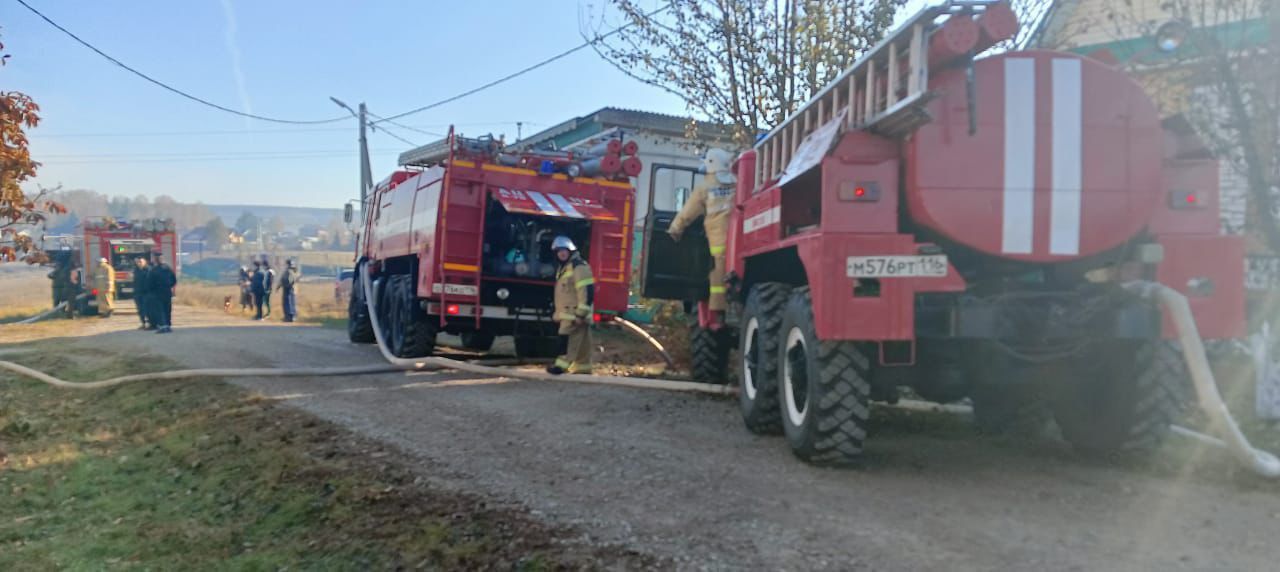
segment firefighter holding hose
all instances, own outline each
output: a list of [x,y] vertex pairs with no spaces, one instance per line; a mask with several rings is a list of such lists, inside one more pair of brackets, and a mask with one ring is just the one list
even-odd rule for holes
[[594,291],[594,279],[589,265],[581,256],[571,239],[564,235],[554,238],[552,249],[559,264],[554,293],[555,318],[560,324],[559,333],[566,348],[565,353],[556,359],[553,365],[547,368],[547,372],[556,375],[567,373],[590,373],[592,369],[591,362],[591,334],[590,329],[593,313]]
[[727,307],[725,277],[725,252],[727,240],[728,222],[736,186],[736,178],[731,171],[733,155],[724,149],[712,148],[706,151],[704,158],[705,173],[701,181],[696,185],[682,209],[672,221],[667,232],[678,242],[689,225],[702,216],[713,265],[709,275],[709,288],[708,307],[712,312],[711,330],[719,329],[723,314]]

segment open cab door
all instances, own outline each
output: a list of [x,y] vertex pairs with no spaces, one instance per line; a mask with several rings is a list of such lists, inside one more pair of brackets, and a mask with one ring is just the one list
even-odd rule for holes
[[701,218],[686,229],[678,243],[669,236],[668,230],[673,220],[688,198],[701,171],[691,167],[663,164],[652,164],[650,173],[648,210],[645,218],[640,279],[642,296],[647,298],[688,301],[704,300],[708,294],[708,274],[713,264]]

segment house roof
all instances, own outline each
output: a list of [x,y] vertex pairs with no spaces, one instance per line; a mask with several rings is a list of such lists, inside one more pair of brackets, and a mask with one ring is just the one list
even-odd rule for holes
[[[512,145],[518,148],[559,148],[585,139],[612,128],[634,129],[681,137],[685,136],[690,118],[652,112],[612,107],[605,107],[586,115],[570,119],[524,138]],[[731,134],[732,130],[731,126],[719,124],[699,124],[699,135],[705,139],[723,138]]]

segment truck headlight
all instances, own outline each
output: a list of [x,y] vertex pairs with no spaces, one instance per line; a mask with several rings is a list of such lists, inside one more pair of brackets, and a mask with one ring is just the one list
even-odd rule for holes
[[497,297],[501,300],[506,300],[509,298],[510,294],[509,290],[505,288],[501,288],[496,291]]

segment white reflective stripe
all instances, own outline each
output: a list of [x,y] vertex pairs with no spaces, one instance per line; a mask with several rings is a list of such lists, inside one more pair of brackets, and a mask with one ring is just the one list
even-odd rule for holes
[[544,195],[535,191],[526,191],[526,193],[545,214],[552,216],[561,216],[560,211],[548,201]]
[[747,219],[743,222],[743,229],[745,235],[777,223],[780,219],[780,207],[774,207],[765,211],[755,215]]
[[561,195],[557,194],[549,194],[548,196],[555,205],[568,216],[574,218],[585,218],[585,216],[573,207],[571,203]]
[[[504,319],[512,319],[516,318],[507,307],[499,306],[481,306],[481,316],[485,318]],[[458,304],[459,313],[450,315],[455,318],[474,318],[474,305],[468,304]],[[438,315],[441,311],[441,306],[437,303],[429,303],[427,306],[427,312],[434,315]],[[519,318],[523,322],[531,322],[535,321],[548,322],[553,321],[550,316],[543,319],[536,319],[526,314]]]
[[1031,254],[1033,245],[1035,166],[1035,60],[1027,58],[1007,58],[1005,62],[1004,170],[1002,252],[1010,254]]
[[1052,160],[1051,228],[1050,243],[1050,253],[1056,255],[1078,255],[1080,242],[1082,185],[1082,93],[1081,60],[1072,58],[1057,58],[1052,61]]

